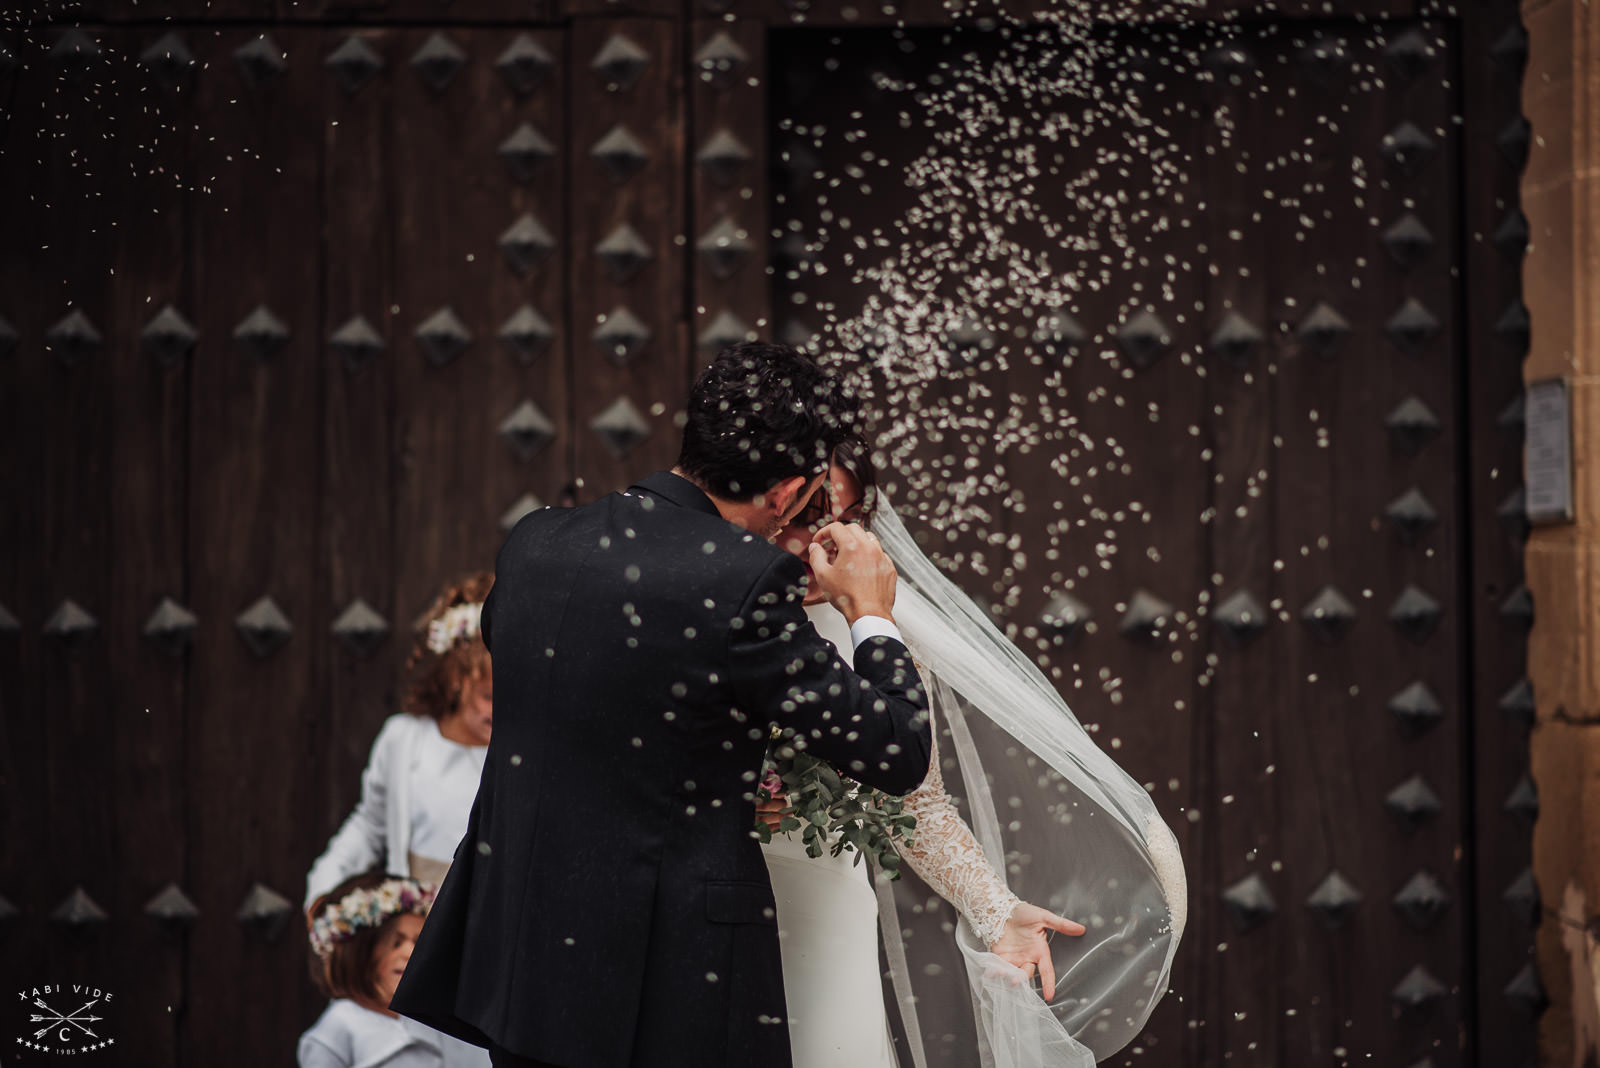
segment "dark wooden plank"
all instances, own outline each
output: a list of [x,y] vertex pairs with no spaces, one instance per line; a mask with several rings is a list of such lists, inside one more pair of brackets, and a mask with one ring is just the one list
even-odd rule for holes
[[[1114,1059],[1120,1065],[1194,1060],[1203,1031],[1217,931],[1214,861],[1220,813],[1209,803],[1213,734],[1205,677],[1210,638],[1202,617],[1212,570],[1203,518],[1211,504],[1213,463],[1194,430],[1207,424],[1206,392],[1197,361],[1204,335],[1195,309],[1206,299],[1204,275],[1169,265],[1155,248],[1181,254],[1189,238],[1183,219],[1204,190],[1182,170],[1201,153],[1207,114],[1193,111],[1187,78],[1156,79],[1130,113],[1118,107],[1114,65],[1094,70],[1093,101],[1072,108],[1069,133],[1041,148],[1048,181],[1040,198],[1062,233],[1052,242],[1042,233],[1032,238],[1058,271],[1073,271],[1077,282],[1064,309],[1089,335],[1069,353],[1044,351],[1043,381],[1012,382],[1014,395],[1049,397],[1063,430],[1047,448],[1007,461],[1008,476],[1027,493],[1028,512],[1012,519],[1031,561],[1042,557],[1040,571],[1026,575],[1016,614],[1026,622],[1042,621],[1055,594],[1068,594],[1093,612],[1092,633],[1064,649],[1045,644],[1050,632],[1041,626],[1037,650],[1048,653],[1064,695],[1107,752],[1150,792],[1182,848],[1189,884],[1188,925],[1165,999],[1143,1033]],[[1148,367],[1136,368],[1119,343],[1117,332],[1143,312],[1153,313],[1167,330],[1168,349]],[[1124,633],[1124,621],[1144,594],[1170,605],[1155,635]],[[1161,118],[1161,133],[1142,132],[1132,115]],[[1151,60],[1160,68],[1174,61],[1158,47]],[[1144,34],[1132,31],[1116,38],[1145,45]],[[1180,162],[1176,169],[1157,161],[1170,152]],[[1108,196],[1118,197],[1123,207],[1106,212]],[[1094,195],[1078,201],[1079,182]]]
[[[536,212],[548,226],[559,227],[562,211],[562,158],[544,163],[529,187],[519,186],[496,153],[499,145],[525,120],[540,128],[551,143],[564,149],[558,71],[534,97],[517,97],[488,64],[465,66],[442,93],[407,75],[394,81],[396,158],[431,160],[430,166],[407,172],[395,189],[395,344],[390,354],[403,460],[396,471],[394,521],[397,532],[394,604],[398,618],[408,628],[445,580],[468,570],[490,569],[503,534],[499,520],[525,492],[553,502],[570,476],[566,462],[565,367],[555,347],[524,368],[495,337],[522,303],[532,302],[550,319],[562,296],[560,273],[548,263],[525,283],[510,269],[494,243],[524,208]],[[520,460],[498,428],[523,399],[530,399],[549,415],[557,436],[530,460]],[[416,334],[420,326],[447,307],[472,336],[471,345],[446,364],[430,362]],[[474,54],[498,53],[507,39],[503,32],[461,32],[458,36]],[[396,32],[390,52],[404,55],[422,44],[423,31]],[[541,41],[553,55],[562,56],[559,39],[546,35]]]
[[[163,0],[158,11],[146,6],[122,3],[117,0],[72,0],[68,3],[48,5],[49,19],[61,27],[90,24],[149,23],[158,19],[176,25],[214,21],[270,19],[274,13],[274,0]],[[168,32],[166,27],[147,27],[117,38],[117,45],[135,57]]]
[[[114,692],[102,712],[117,755],[110,781],[116,843],[114,898],[105,904],[117,915],[116,970],[122,1004],[116,1027],[116,1040],[152,1064],[175,1063],[179,1013],[185,1003],[186,938],[142,913],[148,902],[174,883],[190,897],[184,752],[188,660],[201,652],[169,652],[141,632],[165,599],[187,606],[191,590],[187,554],[190,364],[197,360],[228,358],[226,335],[202,336],[188,353],[173,352],[170,367],[140,343],[140,332],[170,306],[189,325],[196,321],[187,253],[187,224],[193,177],[189,154],[197,89],[191,79],[169,85],[129,60],[116,67],[114,139],[120,164],[114,174],[102,175],[96,193],[114,203],[115,223],[107,336],[114,405],[106,430],[115,475],[110,482],[112,584],[105,629]],[[122,30],[113,37],[128,46],[149,34]]]
[[1334,11],[1322,0],[1206,0],[1206,14],[1213,18],[1237,18],[1243,16],[1255,16],[1275,20],[1315,19],[1333,14],[1341,18],[1380,17],[1403,18],[1417,14],[1417,0],[1339,0]]
[[[1500,425],[1499,418],[1523,388],[1520,353],[1493,329],[1501,314],[1521,295],[1521,258],[1504,255],[1490,239],[1518,203],[1519,170],[1496,145],[1496,138],[1520,115],[1521,71],[1491,57],[1492,47],[1518,23],[1518,5],[1502,1],[1474,6],[1459,22],[1459,46],[1452,55],[1451,77],[1460,88],[1464,231],[1457,252],[1467,297],[1461,355],[1466,386],[1464,416],[1471,429],[1464,458],[1467,538],[1472,580],[1468,595],[1472,633],[1469,673],[1473,798],[1469,852],[1476,961],[1475,989],[1463,995],[1470,1020],[1471,1055],[1481,1064],[1521,1064],[1535,1061],[1538,1025],[1522,1006],[1509,1004],[1504,990],[1532,960],[1534,911],[1506,900],[1506,893],[1532,864],[1528,824],[1505,813],[1505,801],[1529,769],[1528,724],[1499,705],[1527,671],[1526,629],[1500,609],[1524,581],[1521,539],[1507,529],[1497,510],[1519,482],[1522,464],[1522,427]],[[1546,916],[1559,907],[1560,887],[1534,888],[1547,906]]]
[[[8,461],[28,465],[25,495],[12,501],[28,527],[16,609],[28,635],[21,717],[37,724],[15,723],[21,758],[37,764],[37,772],[25,775],[32,793],[14,798],[20,815],[38,825],[31,837],[32,852],[15,857],[33,871],[17,881],[29,930],[17,963],[45,969],[23,983],[48,983],[47,974],[80,974],[131,1001],[138,988],[119,943],[138,936],[127,900],[134,896],[117,878],[118,827],[105,813],[114,800],[118,737],[111,651],[120,626],[113,590],[112,474],[104,432],[117,406],[115,387],[129,331],[117,320],[111,268],[115,262],[118,218],[114,198],[100,195],[120,172],[125,147],[116,136],[117,109],[108,98],[129,66],[121,56],[92,66],[80,75],[66,77],[62,62],[44,57],[56,35],[39,34],[17,46],[28,69],[19,74],[19,125],[7,131],[6,158],[31,194],[25,202],[8,202],[8,210],[22,213],[23,254],[10,257],[28,277],[14,294],[25,294],[14,324],[28,342],[12,356],[25,378],[19,400],[38,414],[21,413],[21,432],[36,437]],[[91,319],[102,342],[71,366],[46,352],[45,333],[72,309]],[[45,918],[79,885],[111,919],[73,936]],[[48,619],[68,597],[97,620],[97,630],[77,644],[38,635]],[[116,55],[117,36],[98,31],[93,36],[103,55]]]
[[[414,74],[403,69],[376,79],[356,94],[346,92],[334,78],[321,78],[316,86],[323,116],[319,198],[324,227],[322,298],[315,317],[296,324],[302,358],[316,365],[326,400],[320,415],[323,459],[318,550],[327,591],[326,609],[335,619],[358,599],[386,619],[393,631],[366,656],[340,644],[329,649],[325,697],[304,713],[322,740],[318,809],[302,854],[307,868],[359,798],[360,778],[381,721],[395,708],[396,667],[409,646],[407,622],[394,604],[395,542],[393,495],[397,455],[393,373],[398,338],[390,308],[395,304],[394,188],[415,171],[394,169],[393,128],[403,121],[395,112],[394,81]],[[327,341],[359,315],[383,337],[388,351],[366,362],[350,363]],[[331,620],[323,617],[310,628],[312,641],[326,641]],[[304,892],[303,882],[286,891],[298,905]]]
[[[318,271],[306,269],[321,253],[321,107],[328,70],[305,59],[328,52],[326,34],[276,27],[271,36],[292,58],[280,76],[239,94],[202,94],[198,104],[195,168],[209,194],[198,200],[192,228],[196,322],[202,338],[225,339],[258,304],[274,310],[292,332],[288,345],[264,362],[223,350],[193,365],[188,542],[195,582],[192,598],[203,628],[192,667],[187,755],[192,881],[202,912],[190,944],[188,1013],[179,1051],[182,1063],[226,1063],[242,1048],[281,1062],[292,1056],[298,1029],[309,1023],[318,1003],[306,980],[307,949],[298,907],[320,807],[315,788],[325,735],[309,712],[325,697],[320,685],[331,648],[329,605],[318,570],[318,513],[323,465],[316,419],[324,400]],[[250,651],[234,628],[235,616],[270,596],[295,629],[285,644],[263,658]],[[288,899],[283,930],[270,939],[240,923],[235,914],[257,882]],[[235,30],[204,42],[199,56],[214,69],[232,63],[228,54],[252,36]]]
[[[1209,459],[1192,431],[1206,422],[1205,392],[1194,361],[1202,336],[1193,309],[1204,300],[1204,279],[1195,272],[1172,271],[1152,247],[1184,247],[1166,232],[1174,196],[1193,197],[1176,172],[1156,164],[1156,151],[1198,160],[1202,125],[1193,121],[1179,79],[1155,80],[1134,112],[1162,118],[1163,130],[1152,144],[1116,103],[1115,67],[1098,66],[1059,139],[1039,142],[1043,179],[1034,198],[1059,230],[1053,238],[1037,226],[1013,227],[1029,249],[1075,282],[1063,308],[1088,335],[1077,345],[1031,346],[1039,367],[1015,362],[1006,386],[1013,403],[1047,403],[1043,446],[1005,458],[1005,474],[1028,505],[1026,511],[1006,509],[1029,562],[1027,571],[996,584],[1011,587],[1023,647],[1045,658],[1064,695],[1107,752],[1149,791],[1180,842],[1191,888],[1186,941],[1169,981],[1169,993],[1142,1034],[1112,1060],[1119,1064],[1162,1063],[1193,1056],[1199,1038],[1215,900],[1207,890],[1214,813],[1206,808],[1209,738],[1203,659],[1207,646],[1200,616],[1211,571],[1201,519],[1210,500]],[[1158,316],[1170,340],[1166,351],[1147,367],[1136,368],[1117,341],[1118,330],[1145,311]],[[1093,614],[1082,638],[1061,644],[1044,619],[1062,594],[1077,600]],[[1123,633],[1124,619],[1146,595],[1170,605],[1155,635]],[[1036,306],[1020,325],[1030,333],[1052,309]],[[1107,215],[1104,194],[1116,194],[1124,206]],[[1132,31],[1116,40],[1143,48],[1144,36]],[[1059,44],[1057,31],[1041,30],[1043,48]],[[1138,207],[1148,202],[1167,206],[1157,212]]]
[[[1242,151],[1269,156],[1278,152],[1284,129],[1269,121],[1278,83],[1263,92],[1252,69],[1237,78],[1206,79],[1202,108],[1229,121],[1205,123],[1204,152],[1197,157],[1194,217],[1203,229],[1194,252],[1210,274],[1200,332],[1210,416],[1205,423],[1213,483],[1206,534],[1211,565],[1204,642],[1215,664],[1201,702],[1209,727],[1207,752],[1195,758],[1205,766],[1201,823],[1207,848],[1200,858],[1198,915],[1205,927],[1191,925],[1190,952],[1203,972],[1194,1013],[1206,1023],[1203,1041],[1190,1058],[1218,1057],[1246,1064],[1272,1064],[1288,1023],[1281,980],[1290,927],[1298,928],[1297,887],[1281,869],[1280,794],[1294,787],[1276,768],[1288,729],[1281,695],[1296,684],[1280,667],[1304,634],[1279,617],[1276,527],[1282,507],[1278,457],[1274,449],[1273,382],[1284,351],[1270,333],[1272,311],[1263,274],[1278,250],[1272,237],[1283,221],[1260,222],[1262,176],[1254,173],[1242,183],[1238,171]],[[1257,880],[1278,902],[1279,914],[1253,930],[1242,930],[1222,897],[1248,880]],[[1262,333],[1262,342],[1235,362],[1206,345],[1217,330],[1241,319]],[[1231,638],[1224,624],[1242,593],[1253,599],[1262,633],[1244,642]],[[1257,68],[1282,81],[1272,55],[1257,55]],[[1262,45],[1244,33],[1240,43],[1259,54]],[[1187,34],[1190,51],[1201,48],[1198,34]]]
[[[692,358],[682,283],[691,253],[685,227],[684,61],[679,37],[671,23],[638,19],[584,19],[574,22],[571,36],[568,92],[585,106],[571,110],[570,193],[564,262],[571,281],[572,367],[576,469],[590,496],[626,486],[636,477],[674,462],[679,441],[670,414],[682,406]],[[650,58],[634,85],[614,92],[604,89],[589,63],[615,33],[627,36]],[[592,421],[624,398],[649,429],[649,437],[623,455],[615,455],[592,429]],[[595,329],[623,307],[651,332],[644,346],[620,366],[593,340]],[[652,257],[632,278],[618,282],[596,252],[595,248],[625,225],[637,233]],[[607,177],[591,151],[619,128],[628,132],[649,154],[640,170],[620,182]]]
[[[625,19],[645,17],[677,21],[684,16],[686,6],[692,4],[695,0],[550,0],[558,18],[576,18],[603,17],[609,19]],[[589,57],[580,55],[577,60],[586,65]]]
[[[735,316],[751,336],[778,338],[782,324],[773,320],[770,304],[770,281],[766,273],[770,241],[766,119],[767,83],[766,27],[753,21],[697,20],[691,29],[689,62],[691,83],[689,129],[691,206],[688,229],[694,244],[692,338],[700,364],[714,356],[720,345],[708,343],[707,332],[720,337],[725,331],[715,328],[725,315]],[[742,261],[730,268],[715,264],[701,254],[700,245],[725,224],[733,224],[733,243],[747,245]],[[730,136],[749,154],[749,161],[734,170],[727,164],[709,167],[698,162],[701,152],[725,143]]]
[[[0,221],[18,253],[0,259],[1,314],[19,336],[14,350],[0,360],[0,402],[6,413],[0,436],[7,462],[0,467],[5,507],[0,509],[0,564],[5,577],[0,599],[20,628],[0,640],[0,773],[0,891],[19,913],[0,933],[0,951],[21,983],[41,984],[70,958],[60,956],[60,934],[46,919],[83,872],[61,873],[62,843],[53,832],[51,766],[57,709],[47,702],[47,673],[55,677],[61,653],[42,631],[53,609],[51,577],[41,563],[55,555],[50,536],[59,502],[45,494],[42,473],[51,469],[49,454],[57,442],[44,399],[54,401],[76,378],[47,353],[43,334],[65,313],[61,281],[84,238],[68,225],[72,198],[88,184],[53,147],[63,130],[59,115],[86,112],[83,95],[63,84],[45,57],[49,40],[7,32],[5,43],[24,65],[5,80],[5,143],[0,158]],[[77,295],[103,321],[98,291]],[[89,375],[106,373],[103,353]],[[111,889],[95,880],[92,889],[103,898]]]
[[938,0],[872,0],[864,3],[852,3],[847,0],[822,0],[804,5],[787,4],[780,0],[759,0],[745,17],[761,17],[774,26],[849,28],[901,26],[921,27],[950,25],[954,20],[951,12]]
[[[477,0],[471,4],[449,3],[444,0],[275,0],[279,19],[330,23],[351,22],[396,25],[411,23],[443,27],[453,24],[496,23],[526,24],[549,22],[555,17],[555,0]],[[274,0],[233,0],[237,2],[265,3],[270,7]]]
[[[1439,1064],[1459,1063],[1460,1004],[1452,993],[1417,1009],[1398,1011],[1391,992],[1418,965],[1454,992],[1465,974],[1459,848],[1462,832],[1462,694],[1458,672],[1465,637],[1460,594],[1458,444],[1455,294],[1450,274],[1455,152],[1448,93],[1438,79],[1424,79],[1384,92],[1339,92],[1324,104],[1339,130],[1328,127],[1305,164],[1282,168],[1273,185],[1283,215],[1271,230],[1273,268],[1265,280],[1276,323],[1288,345],[1277,375],[1275,433],[1283,442],[1274,479],[1279,496],[1276,558],[1283,561],[1281,596],[1298,638],[1285,652],[1278,703],[1293,719],[1273,757],[1282,782],[1278,838],[1270,845],[1286,876],[1278,932],[1288,947],[1280,977],[1285,1019],[1279,1058],[1309,1047],[1339,1058],[1411,1063],[1429,1054]],[[1442,419],[1441,436],[1414,454],[1396,448],[1383,428],[1385,415],[1408,396],[1421,397]],[[1389,167],[1378,155],[1383,137],[1403,120],[1413,121],[1439,142],[1439,156],[1410,178]],[[1440,241],[1431,258],[1402,273],[1382,249],[1381,232],[1409,209]],[[1358,911],[1339,932],[1327,933],[1303,902],[1336,869],[1365,896]],[[1355,606],[1358,621],[1333,644],[1314,640],[1298,617],[1328,583]],[[1409,833],[1383,807],[1387,793],[1419,773],[1439,795],[1444,811]],[[1437,879],[1453,902],[1443,916],[1420,931],[1390,903],[1408,881],[1422,873]],[[1438,509],[1439,525],[1411,544],[1399,539],[1385,516],[1386,506],[1414,485]],[[1332,358],[1317,357],[1292,333],[1323,300],[1349,322],[1352,332]],[[1397,598],[1413,585],[1439,601],[1438,629],[1421,641],[1407,640],[1388,617]],[[1444,714],[1436,726],[1413,737],[1404,732],[1386,705],[1418,681],[1436,695]],[[1384,327],[1410,297],[1439,319],[1440,333],[1412,355],[1399,350]],[[1380,62],[1381,35],[1349,33],[1358,66]],[[1291,136],[1274,110],[1246,140]],[[1352,158],[1365,161],[1359,178],[1349,170]]]

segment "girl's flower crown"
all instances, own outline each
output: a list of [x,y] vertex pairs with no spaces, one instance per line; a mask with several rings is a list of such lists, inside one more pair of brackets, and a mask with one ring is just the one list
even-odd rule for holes
[[439,617],[428,624],[426,644],[431,652],[442,655],[462,639],[479,634],[483,602],[456,604],[448,609]]
[[436,891],[434,885],[407,878],[390,878],[373,889],[359,888],[351,891],[335,904],[324,905],[314,920],[310,937],[311,947],[320,959],[328,960],[337,944],[354,937],[359,928],[380,926],[393,916],[408,912],[426,916],[432,905]]

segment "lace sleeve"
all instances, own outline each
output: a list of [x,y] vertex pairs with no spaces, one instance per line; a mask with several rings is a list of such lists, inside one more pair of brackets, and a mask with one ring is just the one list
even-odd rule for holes
[[898,850],[915,873],[942,897],[955,906],[968,921],[986,948],[998,939],[1011,912],[1020,901],[993,870],[969,827],[961,818],[944,787],[936,741],[934,742],[928,775],[921,786],[905,798],[905,811],[917,818],[911,846]]

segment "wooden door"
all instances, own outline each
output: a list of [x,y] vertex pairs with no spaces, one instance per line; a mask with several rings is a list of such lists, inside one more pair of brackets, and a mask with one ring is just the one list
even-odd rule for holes
[[[774,234],[796,233],[773,305],[830,325],[826,343],[852,348],[880,391],[879,425],[899,503],[972,594],[986,599],[1122,764],[1151,790],[1184,844],[1192,890],[1190,926],[1169,997],[1125,1059],[1171,1063],[1457,1063],[1472,930],[1463,852],[1471,792],[1461,773],[1466,750],[1465,499],[1462,486],[1464,344],[1459,331],[1457,145],[1447,73],[1454,42],[1437,24],[1373,27],[1354,22],[1299,31],[1259,24],[1223,36],[1159,28],[1066,43],[1096,51],[1095,81],[1052,99],[1038,89],[1054,72],[1020,65],[1005,38],[979,32],[790,32],[774,37],[775,144],[791,164],[774,199]],[[971,1025],[940,1019],[925,1036],[941,1063],[959,1064]],[[884,91],[882,77],[907,80],[927,95]],[[1034,38],[1024,51],[1045,56],[1052,42]]]

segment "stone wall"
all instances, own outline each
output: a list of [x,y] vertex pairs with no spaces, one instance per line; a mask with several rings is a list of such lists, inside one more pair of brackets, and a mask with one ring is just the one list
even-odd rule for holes
[[1532,772],[1541,800],[1534,841],[1534,870],[1544,906],[1538,941],[1539,968],[1552,1004],[1542,1021],[1541,1063],[1548,1066],[1600,1064],[1600,731],[1600,519],[1600,306],[1600,6],[1589,0],[1529,0],[1522,5],[1532,53],[1524,89],[1524,108],[1536,135],[1521,193],[1532,236],[1525,268],[1525,298],[1533,323],[1533,345],[1524,370],[1528,382],[1564,375],[1571,381],[1576,523],[1537,529],[1527,545],[1527,575],[1538,610],[1528,655],[1539,711],[1531,751]]

